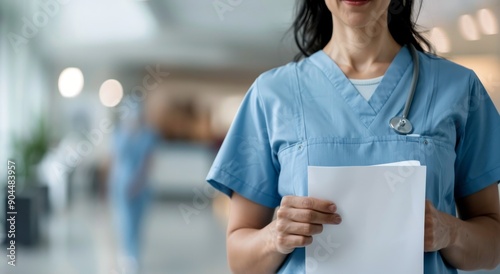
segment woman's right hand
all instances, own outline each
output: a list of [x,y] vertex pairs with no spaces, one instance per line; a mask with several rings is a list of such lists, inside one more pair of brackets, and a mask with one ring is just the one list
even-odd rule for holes
[[273,236],[274,245],[277,251],[283,254],[288,254],[298,247],[303,247],[312,243],[312,236],[323,232],[323,224],[341,224],[341,217],[336,212],[337,208],[335,204],[330,201],[308,197],[288,196],[284,196],[276,215],[275,226],[273,230]]

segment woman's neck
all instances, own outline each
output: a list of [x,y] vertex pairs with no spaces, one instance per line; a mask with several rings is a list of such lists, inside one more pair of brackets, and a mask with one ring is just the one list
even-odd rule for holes
[[392,61],[398,53],[401,47],[393,38],[389,31],[386,16],[381,16],[379,20],[374,20],[372,24],[361,28],[355,28],[347,26],[340,22],[334,19],[334,30],[331,41],[325,46],[324,51],[334,60],[348,78],[362,79],[373,78],[384,75],[387,69]]

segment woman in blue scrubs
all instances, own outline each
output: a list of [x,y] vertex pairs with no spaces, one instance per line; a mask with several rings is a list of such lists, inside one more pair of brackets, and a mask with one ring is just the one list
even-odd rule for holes
[[140,265],[140,249],[141,229],[146,211],[152,197],[151,188],[148,183],[148,170],[154,148],[160,139],[158,131],[146,117],[152,116],[144,113],[141,107],[138,111],[121,122],[117,127],[114,133],[112,143],[113,160],[109,180],[109,194],[120,247],[118,261],[120,273],[139,273]]
[[[297,44],[301,51],[302,59],[264,73],[254,82],[246,96],[207,177],[209,183],[232,198],[227,237],[228,260],[232,271],[250,273],[305,273],[305,247],[313,241],[312,236],[321,232],[324,225],[338,225],[343,219],[337,212],[335,202],[307,197],[307,166],[350,166],[371,165],[415,159],[427,167],[424,273],[457,273],[457,269],[494,269],[500,262],[500,215],[497,183],[500,179],[500,117],[491,100],[473,71],[423,51],[422,45],[429,45],[414,28],[412,0],[302,0],[294,26]],[[411,135],[399,135],[390,128],[389,119],[402,112],[410,87],[414,67],[409,45],[417,49],[420,63],[419,78],[409,116],[414,128]]]

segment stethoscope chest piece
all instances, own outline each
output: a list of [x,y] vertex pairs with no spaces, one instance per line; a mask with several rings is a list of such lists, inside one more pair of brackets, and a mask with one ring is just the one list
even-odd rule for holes
[[407,119],[400,116],[396,116],[398,117],[395,117],[390,120],[390,124],[391,128],[393,128],[396,133],[404,135],[409,134],[413,131],[413,127],[410,121]]

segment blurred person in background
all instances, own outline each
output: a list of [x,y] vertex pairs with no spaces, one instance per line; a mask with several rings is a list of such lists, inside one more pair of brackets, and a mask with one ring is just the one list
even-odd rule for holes
[[141,228],[147,207],[151,200],[152,194],[148,181],[148,168],[150,167],[153,150],[160,139],[161,127],[161,113],[157,107],[150,107],[139,106],[131,110],[132,114],[122,118],[116,128],[111,142],[112,152],[111,166],[109,178],[109,194],[120,247],[118,261],[118,266],[122,274],[139,273],[140,263],[140,256]]
[[[294,26],[295,40],[301,52],[299,60],[262,74],[249,89],[207,177],[211,185],[231,197],[231,208],[227,232],[227,249],[229,265],[234,273],[305,273],[305,247],[314,241],[312,236],[322,232],[324,225],[339,225],[343,220],[354,216],[340,216],[336,202],[308,197],[307,166],[365,166],[416,159],[427,168],[424,246],[424,270],[425,274],[442,273],[457,274],[457,270],[494,269],[500,262],[500,217],[498,185],[500,178],[500,115],[474,72],[424,51],[431,45],[415,28],[414,0],[301,0]],[[409,116],[415,128],[406,132],[395,132],[388,122],[401,111],[413,89],[415,95]],[[409,84],[418,82],[414,90]],[[421,78],[414,77],[419,70]],[[275,220],[273,215],[279,205]],[[358,263],[364,264],[361,256]]]

